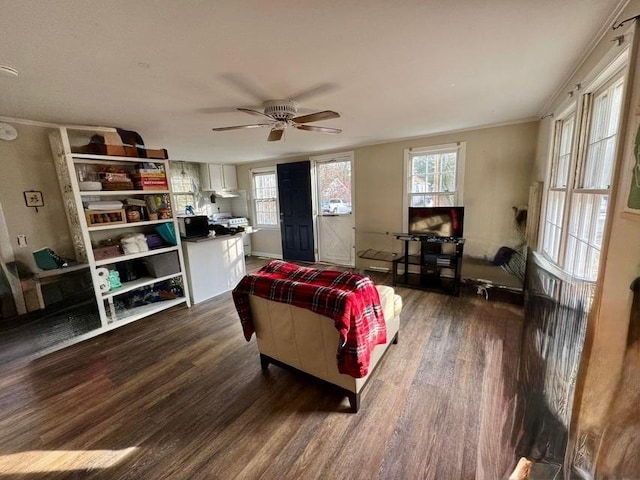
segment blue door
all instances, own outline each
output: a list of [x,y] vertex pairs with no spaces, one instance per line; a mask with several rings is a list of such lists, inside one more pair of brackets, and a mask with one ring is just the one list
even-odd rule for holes
[[294,260],[315,262],[312,208],[311,179],[310,174],[311,161],[277,164],[278,191],[280,212],[283,259],[288,260]]

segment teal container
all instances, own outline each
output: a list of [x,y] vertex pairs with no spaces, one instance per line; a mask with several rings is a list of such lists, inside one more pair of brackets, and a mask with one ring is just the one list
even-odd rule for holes
[[173,222],[168,222],[155,227],[156,232],[161,236],[164,241],[173,246],[177,245],[177,239]]

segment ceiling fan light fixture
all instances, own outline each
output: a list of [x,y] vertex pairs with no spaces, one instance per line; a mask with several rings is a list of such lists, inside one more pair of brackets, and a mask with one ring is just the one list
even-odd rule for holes
[[264,103],[264,114],[280,121],[285,121],[291,119],[296,115],[298,108],[297,104],[295,102],[288,100],[272,100]]

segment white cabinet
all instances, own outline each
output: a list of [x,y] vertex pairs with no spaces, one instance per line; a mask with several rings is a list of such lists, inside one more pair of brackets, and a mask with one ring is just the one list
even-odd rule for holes
[[[180,304],[190,305],[188,289],[179,235],[169,243],[156,237],[157,244],[150,240],[158,227],[167,229],[172,224],[174,232],[178,231],[175,215],[170,208],[170,183],[167,177],[169,166],[168,160],[75,153],[71,147],[80,139],[108,130],[91,127],[61,128],[50,134],[50,141],[77,261],[89,264],[102,327],[92,332],[91,336],[101,333]],[[105,273],[115,276],[115,272],[126,273],[126,278],[121,278],[121,285],[115,288],[107,281],[105,286]],[[108,211],[102,202],[129,204],[128,210],[117,206]],[[100,177],[115,179],[108,185],[94,181]],[[119,240],[127,235],[136,242],[122,242],[123,247],[118,246]],[[101,210],[88,210],[90,204],[98,204]],[[95,187],[103,190],[88,190]],[[113,247],[104,247],[107,242]]]
[[193,240],[195,241],[184,240],[182,244],[188,276],[192,303],[196,304],[233,289],[246,273],[243,246],[243,239],[241,235],[230,236]]
[[204,191],[214,191],[237,190],[238,187],[236,169],[235,165],[224,165],[208,163],[200,165],[200,171],[201,189]]

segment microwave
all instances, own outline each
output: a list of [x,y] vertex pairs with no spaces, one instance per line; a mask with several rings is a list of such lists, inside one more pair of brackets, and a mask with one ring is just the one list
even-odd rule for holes
[[209,224],[208,217],[204,215],[191,215],[189,216],[179,216],[177,217],[180,236],[183,238],[192,238],[205,237],[209,235]]

